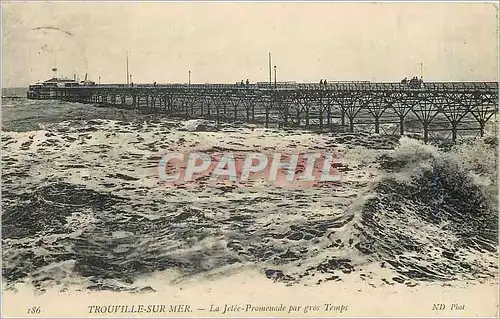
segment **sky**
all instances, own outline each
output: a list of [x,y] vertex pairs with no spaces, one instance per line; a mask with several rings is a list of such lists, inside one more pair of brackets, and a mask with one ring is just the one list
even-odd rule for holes
[[420,76],[423,68],[424,81],[498,81],[498,8],[492,3],[296,3],[208,2],[2,2],[2,87],[18,87],[53,77],[52,67],[58,67],[57,76],[73,77],[76,72],[82,80],[87,72],[90,79],[107,83],[126,83],[126,52],[129,51],[129,70],[134,83],[186,83],[190,70],[192,83],[232,83],[248,79],[252,82],[269,81],[268,52],[272,52],[272,64],[277,66],[277,81],[317,82],[321,79],[332,81],[399,81],[405,77]]

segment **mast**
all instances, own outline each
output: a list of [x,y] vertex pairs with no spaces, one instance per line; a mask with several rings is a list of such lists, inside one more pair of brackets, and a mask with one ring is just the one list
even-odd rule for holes
[[54,78],[57,78],[57,55],[58,54],[54,53],[54,68],[53,66],[52,70],[54,73]]
[[54,54],[54,67],[52,68],[52,72],[54,72],[54,78],[57,78],[57,55]]

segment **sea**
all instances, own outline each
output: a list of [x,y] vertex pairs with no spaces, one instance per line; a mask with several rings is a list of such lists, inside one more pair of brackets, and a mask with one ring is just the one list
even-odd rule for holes
[[[317,133],[300,130],[282,130],[231,124],[215,125],[211,121],[177,119],[162,115],[141,114],[137,111],[66,102],[27,100],[25,88],[2,89],[2,172],[2,273],[4,288],[14,290],[22,283],[41,293],[49,289],[64,291],[74,286],[84,290],[101,290],[150,292],[160,288],[162,283],[144,285],[140,280],[167,271],[172,274],[168,283],[178,285],[191,278],[202,281],[228,275],[226,269],[257,269],[264,278],[288,285],[309,284],[320,285],[327,281],[343,281],[353,277],[372,286],[391,284],[413,286],[428,282],[480,281],[498,276],[498,187],[496,122],[489,123],[485,136],[464,140],[451,148],[443,149],[409,137],[387,136],[370,133]],[[213,154],[221,151],[258,152],[302,150],[330,151],[338,155],[336,167],[344,175],[341,181],[321,183],[306,187],[286,188],[259,181],[209,183],[201,180],[188,187],[163,185],[157,175],[159,159],[166,152],[204,151]]]

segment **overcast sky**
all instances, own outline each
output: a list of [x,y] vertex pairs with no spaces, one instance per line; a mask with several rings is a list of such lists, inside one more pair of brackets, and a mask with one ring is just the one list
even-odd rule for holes
[[193,83],[233,83],[247,78],[252,82],[268,80],[268,52],[272,52],[273,63],[278,69],[278,81],[319,81],[322,77],[332,81],[343,80],[398,81],[406,76],[420,75],[420,64],[424,63],[424,81],[497,81],[498,57],[497,8],[491,3],[276,3],[178,3],[90,2],[84,3],[2,3],[2,66],[4,87],[21,86],[52,77],[51,69],[57,64],[58,76],[72,77],[75,72],[83,78],[86,72],[97,82],[100,75],[102,83],[126,83],[126,53],[129,49],[130,72],[135,83],[154,82],[186,82],[191,69]]

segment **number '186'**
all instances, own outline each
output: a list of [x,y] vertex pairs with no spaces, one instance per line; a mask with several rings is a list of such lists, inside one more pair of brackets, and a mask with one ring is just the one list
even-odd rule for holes
[[37,306],[35,307],[29,308],[27,312],[29,313],[27,314],[40,314],[41,312],[41,310],[39,306]]

